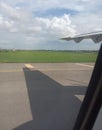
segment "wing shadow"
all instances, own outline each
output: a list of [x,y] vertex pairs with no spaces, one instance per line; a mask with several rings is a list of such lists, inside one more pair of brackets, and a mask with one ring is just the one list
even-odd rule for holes
[[26,83],[29,99],[31,109],[33,120],[25,123],[20,126],[19,125],[16,129],[15,127],[14,130],[72,130],[78,113],[81,103],[74,95],[79,94],[85,94],[86,90],[86,87],[72,86],[63,86],[46,75],[39,71],[35,70],[30,71],[29,69],[25,68],[23,70],[24,72]]

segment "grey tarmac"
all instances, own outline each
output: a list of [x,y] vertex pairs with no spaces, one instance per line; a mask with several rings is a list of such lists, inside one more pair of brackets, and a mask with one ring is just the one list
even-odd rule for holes
[[72,130],[78,113],[85,94],[88,85],[92,72],[94,65],[94,63],[1,63],[0,66],[0,130]]

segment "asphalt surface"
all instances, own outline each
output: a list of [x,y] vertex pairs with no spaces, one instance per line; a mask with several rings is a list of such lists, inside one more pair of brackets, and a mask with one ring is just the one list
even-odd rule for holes
[[37,63],[33,63],[29,64],[23,63],[18,64],[14,63],[10,63],[6,64],[7,63],[3,64],[0,64],[0,130],[72,130],[79,110],[83,99],[90,79],[94,64],[92,63]]

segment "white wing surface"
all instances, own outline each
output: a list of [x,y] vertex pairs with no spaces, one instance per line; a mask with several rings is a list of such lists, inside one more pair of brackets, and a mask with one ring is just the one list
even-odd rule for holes
[[77,43],[78,43],[84,39],[91,39],[96,43],[98,43],[102,41],[102,31],[98,31],[99,32],[84,33],[86,34],[75,35],[74,37],[70,37],[60,38],[63,40],[67,40],[68,41],[73,40]]

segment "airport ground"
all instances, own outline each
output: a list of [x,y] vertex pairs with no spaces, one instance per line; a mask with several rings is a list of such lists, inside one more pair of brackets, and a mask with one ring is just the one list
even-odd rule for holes
[[94,63],[28,63],[30,64],[22,63],[1,63],[0,66],[0,130],[72,130],[78,113],[85,94],[93,69]]

